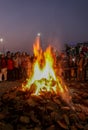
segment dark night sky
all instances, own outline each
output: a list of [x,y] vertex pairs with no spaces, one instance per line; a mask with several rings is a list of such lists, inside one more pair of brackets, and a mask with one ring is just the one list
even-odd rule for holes
[[32,50],[32,46],[36,36],[38,32],[40,32],[43,43],[44,48],[48,43],[53,45],[58,49],[62,49],[63,43],[68,42],[72,43],[79,42],[88,41],[88,0],[0,0],[0,37],[4,38],[3,45],[0,45],[0,50],[2,50],[2,46],[4,46],[5,51],[9,50],[12,51],[25,51],[29,52]]

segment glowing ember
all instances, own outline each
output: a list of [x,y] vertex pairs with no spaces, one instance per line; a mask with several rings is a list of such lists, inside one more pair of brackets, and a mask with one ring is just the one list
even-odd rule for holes
[[66,86],[62,81],[61,77],[59,77],[57,76],[54,68],[55,60],[54,54],[52,50],[51,46],[50,46],[43,52],[40,46],[40,36],[37,36],[36,41],[33,47],[34,51],[34,55],[35,59],[34,60],[32,73],[31,78],[30,76],[28,80],[27,78],[27,84],[22,86],[24,90],[27,89],[32,90],[32,94],[39,95],[43,92],[46,91],[46,92],[50,92],[56,94],[63,95],[63,99],[65,96],[65,98],[69,96],[67,87]]

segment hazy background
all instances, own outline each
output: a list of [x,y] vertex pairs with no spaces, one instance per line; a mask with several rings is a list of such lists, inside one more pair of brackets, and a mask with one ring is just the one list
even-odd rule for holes
[[41,34],[42,43],[43,45],[42,46],[46,48],[47,44],[51,44],[57,48],[59,50],[63,49],[64,43],[69,43],[74,44],[77,42],[81,42],[88,41],[88,0],[0,0],[0,39],[1,37],[4,39],[3,44],[0,44],[0,51],[4,50],[6,51],[10,50],[11,51],[24,51],[31,52],[32,50],[32,46],[34,42],[36,36],[39,31]]

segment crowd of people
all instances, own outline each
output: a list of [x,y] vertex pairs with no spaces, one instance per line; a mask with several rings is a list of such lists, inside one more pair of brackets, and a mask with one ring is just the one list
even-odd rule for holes
[[[65,53],[58,53],[58,55],[56,55],[56,62],[55,67],[56,65],[58,75],[62,77],[65,80],[72,80],[83,81],[88,80],[88,47],[84,45],[79,48],[80,49],[76,51],[77,48],[75,48],[74,52],[72,48],[69,49],[71,50],[66,50]],[[35,57],[31,56],[25,52],[20,53],[22,52],[11,53],[9,50],[6,54],[6,55],[2,53],[0,56],[0,82],[5,81],[13,81],[22,79],[26,80],[30,75],[32,71],[33,60],[34,58]]]
[[19,53],[21,52],[11,53],[9,50],[6,54],[6,55],[2,53],[0,56],[0,82],[5,81],[13,81],[18,80],[23,78],[24,80],[28,77],[29,77],[30,72],[31,68],[30,56],[26,53],[25,52]]
[[80,45],[79,47],[78,45],[74,47],[70,47],[66,49],[65,53],[63,53],[59,56],[57,58],[57,62],[59,65],[61,69],[61,75],[63,75],[63,78],[66,80],[72,80],[83,81],[83,82],[87,80],[88,80],[88,48],[87,44],[82,45],[84,44]]

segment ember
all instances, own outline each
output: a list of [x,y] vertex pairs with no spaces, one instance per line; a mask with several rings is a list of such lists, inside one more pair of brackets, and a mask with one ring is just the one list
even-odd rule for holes
[[[22,85],[22,88],[24,91],[28,89],[32,92],[32,94],[36,95],[40,95],[42,93],[46,91],[47,92],[51,92],[52,94],[56,94],[62,96],[62,98],[68,102],[70,102],[71,98],[70,94],[69,96],[69,92],[67,88],[67,87],[62,80],[62,78],[56,74],[55,67],[55,59],[56,61],[54,54],[54,53],[51,46],[49,46],[43,53],[43,51],[40,45],[40,36],[38,35],[36,39],[34,46],[33,44],[34,55],[35,59],[33,64],[32,73],[28,80],[27,78],[27,83]],[[61,68],[58,68],[58,72],[59,70]]]

